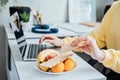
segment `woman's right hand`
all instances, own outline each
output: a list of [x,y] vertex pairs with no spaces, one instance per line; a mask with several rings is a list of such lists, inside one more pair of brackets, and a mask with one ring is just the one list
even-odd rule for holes
[[[103,51],[99,49],[99,48],[97,44],[95,39],[91,37],[87,36],[81,36],[83,37],[79,37],[73,41],[71,45],[75,50],[82,51],[89,55],[94,59],[95,59],[99,61],[103,61],[105,57],[105,55]],[[81,42],[82,44],[80,44]],[[84,43],[82,43],[82,42],[83,42]]]
[[60,47],[64,44],[63,40],[55,36],[49,35],[44,35],[40,38],[39,42],[42,43],[44,41],[45,41],[54,45],[55,46]]

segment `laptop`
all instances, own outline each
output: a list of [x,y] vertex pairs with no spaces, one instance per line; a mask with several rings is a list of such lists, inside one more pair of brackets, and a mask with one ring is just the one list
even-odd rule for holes
[[37,58],[38,53],[43,50],[47,48],[46,44],[29,44],[26,42],[26,38],[25,38],[21,23],[20,22],[19,16],[17,12],[14,13],[14,14],[10,16],[10,22],[9,22],[12,29],[14,33],[17,43],[17,44],[19,48],[20,53],[22,58],[22,60],[31,61],[32,60],[36,60]]

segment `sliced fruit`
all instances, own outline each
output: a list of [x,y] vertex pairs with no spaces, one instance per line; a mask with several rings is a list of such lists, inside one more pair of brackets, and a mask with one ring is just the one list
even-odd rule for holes
[[[59,55],[59,54],[56,50],[52,49],[47,49],[42,51],[38,54],[38,55],[37,59],[38,63],[45,61],[45,58],[50,54],[54,54]],[[53,57],[53,56],[52,55],[52,57]]]
[[40,64],[51,59],[52,58],[53,58],[59,55],[59,54],[56,50],[52,49],[48,49],[44,50],[39,53],[37,58],[38,66],[41,70],[46,72],[49,71],[49,68],[48,68],[44,66],[40,66]]
[[43,71],[48,72],[49,70],[49,68],[41,66],[38,67]]
[[45,59],[45,61],[47,61],[57,56],[59,54],[53,53],[49,54],[48,54]]
[[63,72],[64,70],[64,64],[65,63],[61,62],[51,68],[51,71],[55,73]]
[[71,70],[75,67],[75,63],[73,59],[71,58],[67,58],[64,62],[64,70],[67,71]]

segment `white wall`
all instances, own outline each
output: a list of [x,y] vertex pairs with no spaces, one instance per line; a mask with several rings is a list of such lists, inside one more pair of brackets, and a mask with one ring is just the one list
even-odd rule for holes
[[4,11],[0,12],[0,24],[4,24],[3,23],[8,21],[9,15],[9,6],[28,6],[34,9],[40,10],[39,11],[41,14],[42,12],[42,20],[43,24],[45,22],[49,23],[54,22],[63,22],[67,21],[67,5],[68,7],[67,2],[67,0],[17,0],[17,2],[14,1],[16,0],[9,0],[9,2],[3,10]]
[[[39,12],[42,13],[43,17],[42,15],[42,22],[65,22],[67,19],[67,0],[34,0],[35,1],[32,0],[26,0],[26,3],[22,4],[24,5],[31,6],[32,4],[32,8],[36,8],[39,9]],[[33,1],[33,3],[31,3],[33,4],[29,3],[29,1],[32,2]],[[39,4],[36,4],[37,3]]]
[[[18,6],[16,5],[21,6],[29,6],[34,9],[40,9],[38,10],[42,13],[43,17],[42,15],[42,20],[43,24],[45,22],[51,23],[52,22],[63,22],[68,21],[67,8],[68,4],[67,6],[67,0],[9,0],[9,2],[6,6],[6,7],[3,8],[2,12],[0,12],[0,24],[4,24],[4,23],[8,22],[9,18],[9,6]],[[105,5],[110,4],[114,1],[112,0],[96,0],[96,7],[97,11],[96,9],[97,16],[97,20],[101,21],[100,20],[102,19],[104,11]],[[15,2],[16,1],[18,2]]]

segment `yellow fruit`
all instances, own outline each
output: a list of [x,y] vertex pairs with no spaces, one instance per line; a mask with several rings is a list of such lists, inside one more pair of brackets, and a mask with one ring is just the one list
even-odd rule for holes
[[41,51],[38,55],[37,59],[38,63],[44,62],[46,57],[50,54],[56,54],[56,56],[60,54],[55,50],[53,49],[46,49],[42,51]]
[[55,57],[59,55],[59,54],[56,50],[52,49],[46,49],[42,51],[38,54],[37,58],[38,66],[41,70],[46,72],[49,71],[49,68],[42,66],[40,66],[40,64],[49,60],[50,59]]
[[51,71],[55,73],[63,72],[64,70],[64,64],[65,63],[61,62],[51,68]]
[[67,71],[71,70],[75,67],[75,63],[73,59],[71,58],[67,58],[64,62],[64,70]]
[[39,65],[41,61],[41,56],[39,52],[37,60],[38,62]]
[[49,68],[41,66],[38,67],[43,71],[48,72]]

